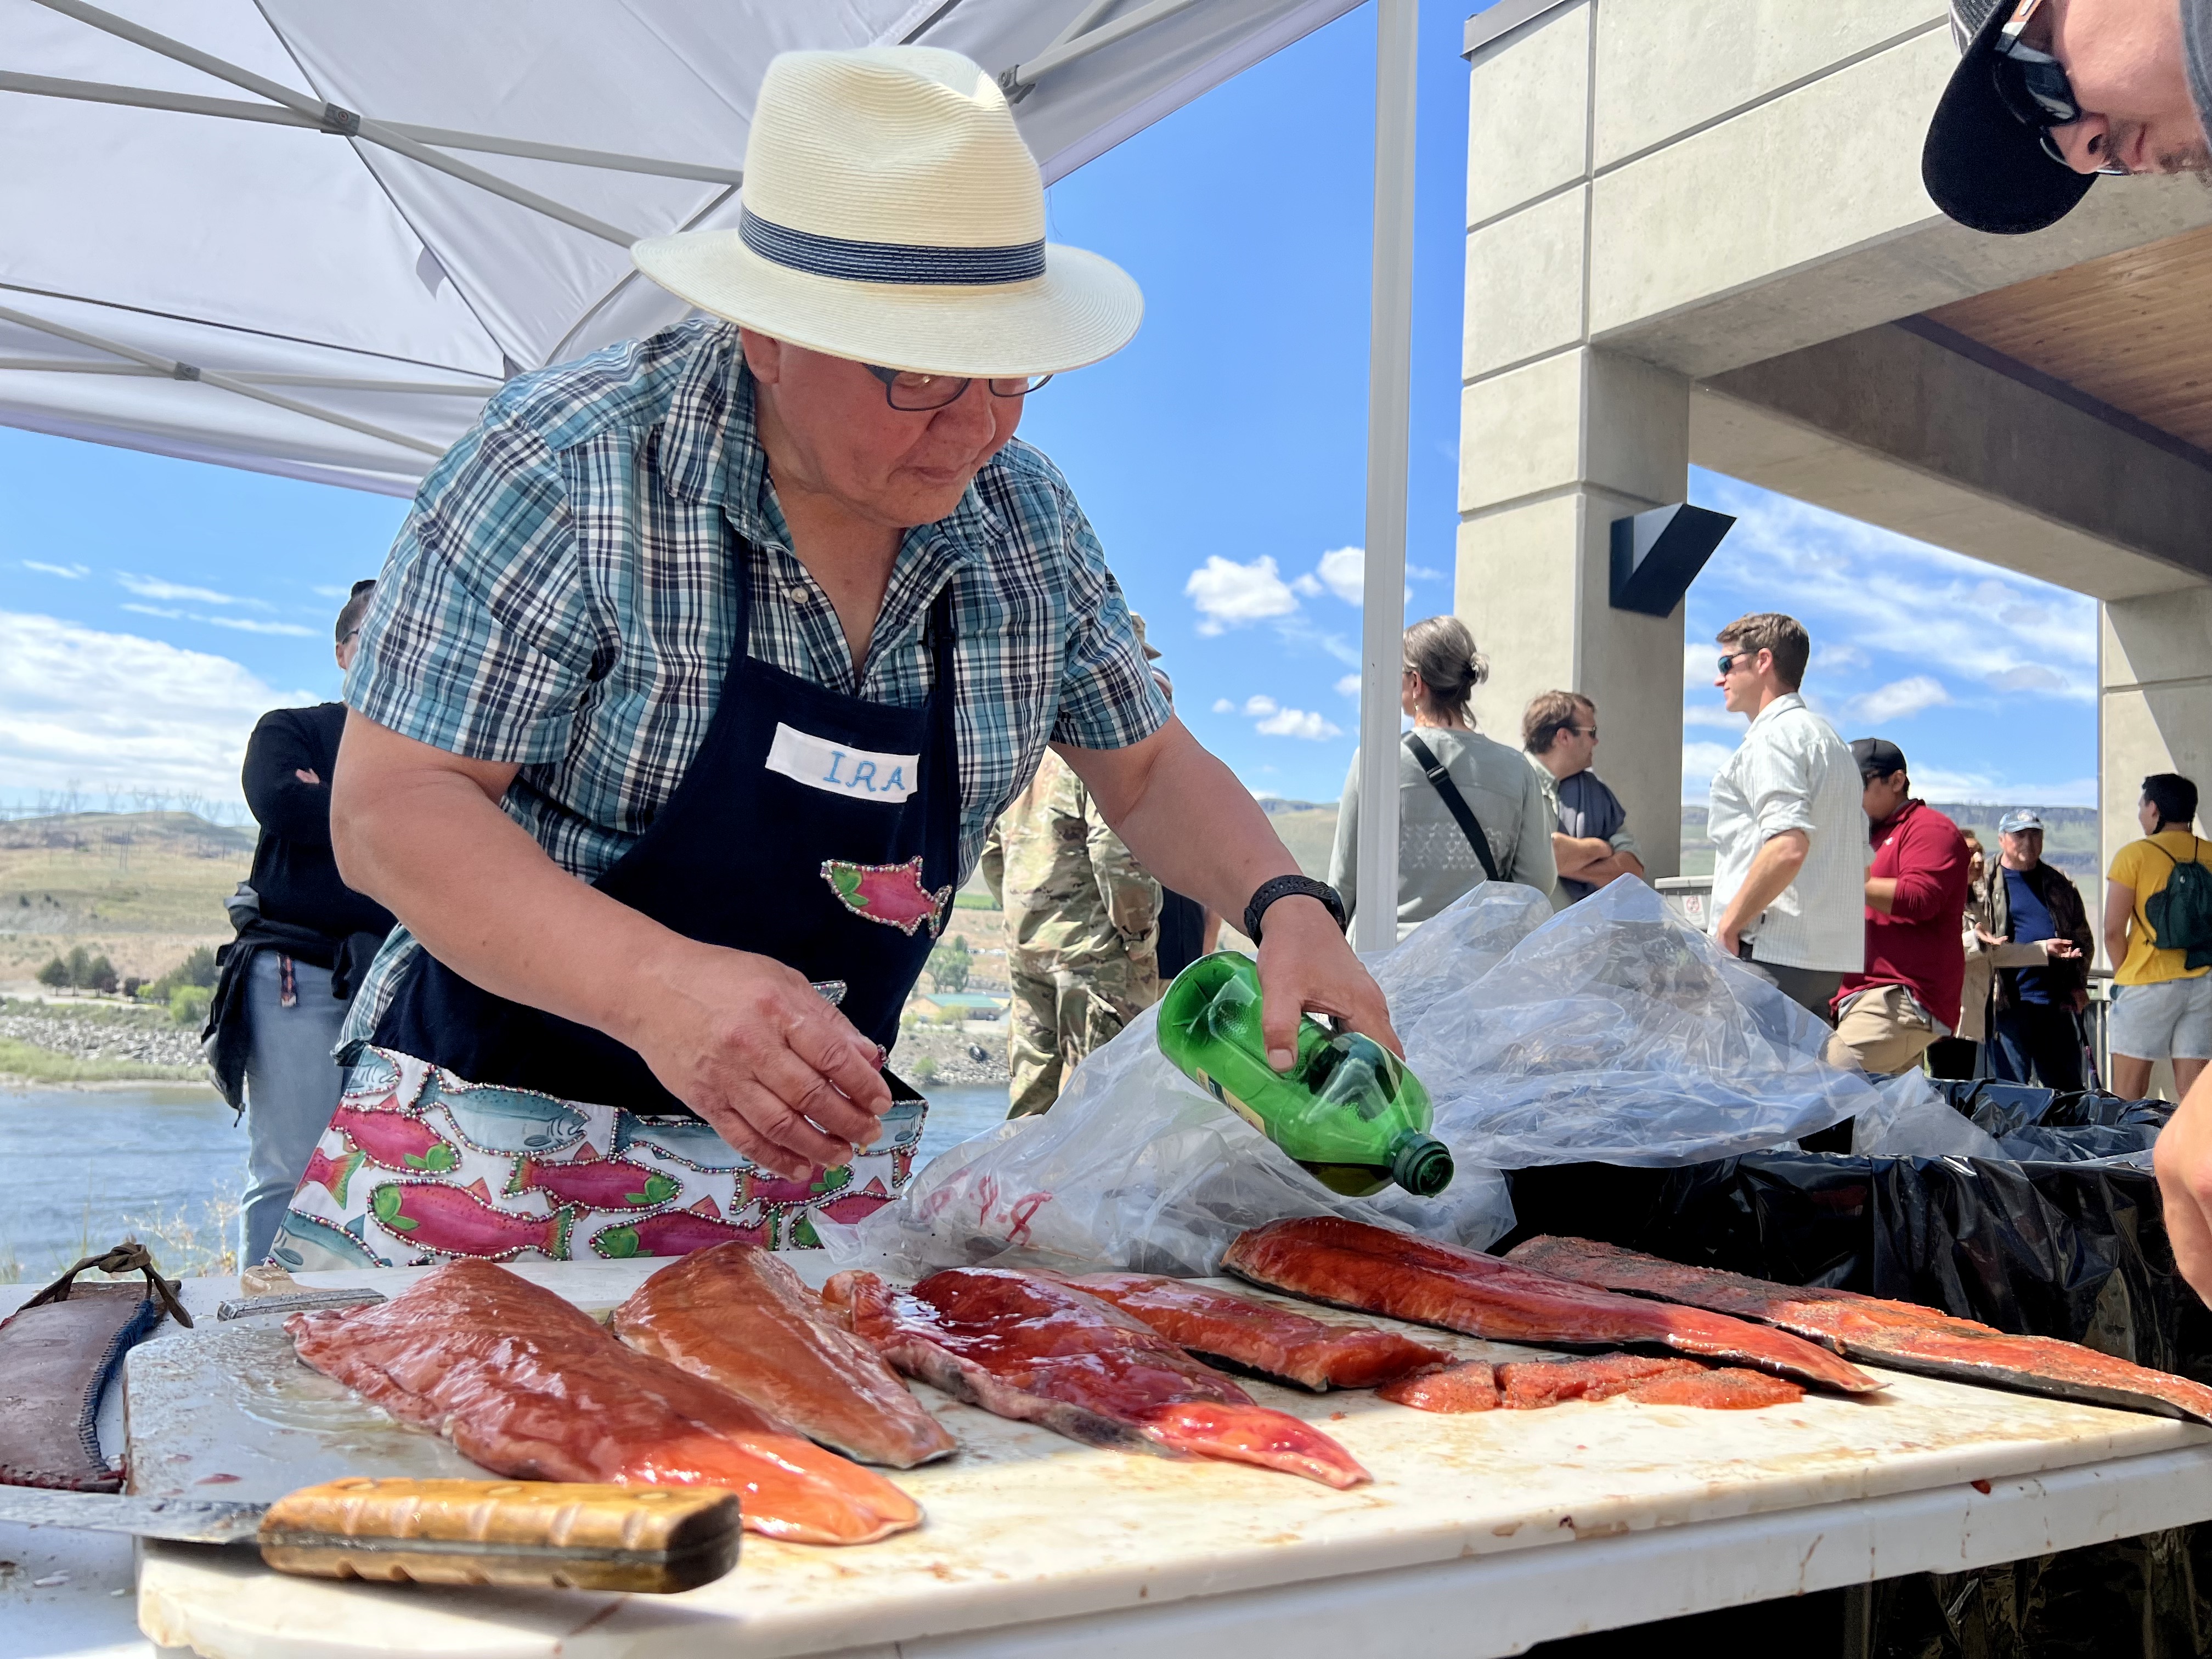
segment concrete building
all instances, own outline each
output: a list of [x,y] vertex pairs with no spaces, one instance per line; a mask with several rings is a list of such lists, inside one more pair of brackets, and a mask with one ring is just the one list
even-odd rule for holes
[[[2060,225],[2031,237],[1985,237],[1944,220],[1921,189],[1918,159],[1927,119],[1957,58],[1937,0],[1504,0],[1468,21],[1471,112],[1457,604],[1496,665],[1476,711],[1491,732],[1514,732],[1527,698],[1553,684],[1583,690],[1602,708],[1605,774],[1639,824],[1674,823],[1680,789],[1682,610],[1662,620],[1610,608],[1608,525],[1617,517],[1684,499],[1692,463],[2095,597],[2100,603],[2100,775],[2105,858],[2131,837],[2139,778],[2170,769],[2212,784],[2212,192],[2194,179],[2104,179]],[[1671,836],[1646,839],[1651,875],[1675,873]]]

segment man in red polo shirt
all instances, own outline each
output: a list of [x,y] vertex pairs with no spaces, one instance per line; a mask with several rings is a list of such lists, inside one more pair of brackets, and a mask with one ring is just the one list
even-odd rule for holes
[[1968,892],[1969,852],[1955,823],[1911,794],[1905,758],[1895,744],[1881,738],[1862,738],[1850,744],[1861,774],[1874,856],[1866,882],[1866,951],[1864,971],[1844,976],[1836,997],[1837,1037],[1829,1052],[1847,1048],[1865,1072],[1887,1074],[1909,1069],[1936,1039],[1952,1034],[1959,1022],[1964,964],[1960,928]]

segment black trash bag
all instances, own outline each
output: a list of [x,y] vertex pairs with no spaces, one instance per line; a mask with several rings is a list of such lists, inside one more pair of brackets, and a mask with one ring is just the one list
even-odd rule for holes
[[2023,1162],[2063,1162],[2136,1156],[2148,1152],[2175,1106],[2163,1100],[2128,1101],[2098,1091],[2058,1092],[2039,1087],[1980,1079],[1934,1081],[1937,1092],[1974,1124],[1996,1138],[2003,1150]]
[[[1580,1164],[1521,1170],[1510,1176],[1517,1226],[1494,1250],[1542,1233],[1581,1237],[1786,1284],[1831,1286],[1924,1304],[2012,1332],[2055,1336],[2212,1384],[2212,1316],[2175,1270],[2153,1172],[2135,1164],[2086,1162],[2080,1148],[2120,1133],[2149,1141],[2170,1106],[1983,1084],[1951,1097],[1987,1130],[2073,1140],[2071,1160],[2017,1162],[1769,1152],[1670,1170]],[[1872,1653],[1914,1659],[1992,1659],[2124,1653],[2165,1659],[2212,1651],[2212,1525],[2179,1528],[1958,1575],[1915,1575],[1875,1585],[1870,1607]],[[1638,1630],[1637,1637],[1672,1634],[1672,1623]]]

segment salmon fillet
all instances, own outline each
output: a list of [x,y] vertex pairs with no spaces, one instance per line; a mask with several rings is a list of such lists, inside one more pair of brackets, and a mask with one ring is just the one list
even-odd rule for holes
[[1461,1413],[1495,1410],[1500,1403],[1498,1389],[1492,1366],[1483,1361],[1469,1361],[1415,1373],[1389,1382],[1376,1390],[1379,1398],[1415,1409],[1437,1413]]
[[1127,1314],[1058,1279],[1014,1270],[984,1268],[940,1271],[904,1291],[867,1273],[840,1273],[824,1288],[825,1301],[849,1310],[854,1332],[872,1343],[898,1370],[1000,1416],[1036,1423],[1083,1443],[1114,1449],[1247,1462],[1346,1488],[1371,1479],[1339,1443],[1297,1418],[1259,1406],[1240,1388]]
[[1723,1409],[1744,1409],[1797,1401],[1804,1391],[1793,1382],[1739,1368],[1713,1368],[1693,1360],[1613,1354],[1578,1360],[1512,1362],[1494,1369],[1484,1362],[1468,1362],[1398,1380],[1376,1391],[1381,1398],[1417,1409],[1441,1413],[1539,1409],[1573,1400],[1599,1401],[1620,1396],[1646,1404],[1674,1404]]
[[2212,1423],[2212,1388],[2057,1339],[2014,1334],[1924,1306],[1824,1287],[1792,1287],[1714,1268],[1683,1266],[1638,1252],[1584,1240],[1546,1237],[1528,1240],[1510,1254],[1512,1262],[1607,1291],[1623,1292],[1755,1320],[1831,1346],[1849,1358],[1903,1370]]
[[1224,1260],[1229,1271],[1263,1286],[1319,1301],[1493,1340],[1548,1346],[1656,1344],[1687,1354],[1730,1360],[1847,1394],[1875,1390],[1881,1382],[1821,1347],[1787,1333],[1697,1309],[1669,1306],[1597,1290],[1484,1254],[1334,1216],[1281,1220],[1242,1234],[1231,1246]]
[[957,1444],[871,1346],[831,1322],[820,1297],[772,1252],[739,1243],[727,1243],[693,1253],[655,1272],[611,1316],[611,1329],[627,1346],[705,1378],[825,1445],[861,1462],[907,1468],[949,1455]]
[[434,1429],[492,1474],[525,1480],[726,1486],[740,1493],[745,1528],[774,1538],[821,1544],[867,1543],[921,1523],[920,1506],[890,1481],[812,1443],[769,1414],[671,1364],[628,1349],[564,1299],[495,1264],[465,1258],[447,1263],[389,1301],[361,1308],[302,1312],[286,1322],[301,1359],[402,1419]]
[[1367,1388],[1449,1360],[1444,1352],[1366,1324],[1326,1322],[1301,1313],[1176,1279],[1130,1273],[1101,1273],[1066,1279],[1065,1282],[1121,1309],[1173,1343],[1189,1351],[1320,1392],[1334,1388]]

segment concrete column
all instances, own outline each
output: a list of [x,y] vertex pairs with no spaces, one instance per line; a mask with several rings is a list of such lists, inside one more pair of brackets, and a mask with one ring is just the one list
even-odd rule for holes
[[[2135,815],[2143,776],[2169,770],[2190,777],[2212,799],[2212,588],[2195,586],[2100,605],[2100,712],[2101,866],[2107,868],[2117,850],[2142,834]],[[2199,834],[2206,819],[2200,809]]]
[[1459,531],[1455,607],[1492,661],[1492,679],[1474,697],[1477,723],[1491,737],[1516,747],[1527,702],[1547,689],[1577,690],[1597,702],[1601,737],[1596,768],[1622,799],[1653,877],[1679,871],[1683,617],[1655,618],[1611,609],[1609,535],[1613,520],[1686,495],[1690,385],[1680,375],[1589,345],[1590,114],[1593,2],[1545,9],[1474,53]]

